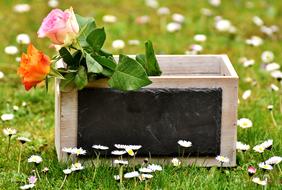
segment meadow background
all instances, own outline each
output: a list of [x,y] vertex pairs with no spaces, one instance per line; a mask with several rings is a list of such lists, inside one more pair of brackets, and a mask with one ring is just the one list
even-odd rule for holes
[[[207,0],[159,0],[159,7],[169,7],[171,13],[166,16],[166,23],[171,22],[171,15],[176,12],[186,16],[181,30],[172,33],[163,28],[161,23],[165,22],[157,13],[157,8],[148,7],[144,0],[60,0],[58,7],[63,10],[72,6],[79,15],[95,17],[98,26],[105,26],[107,35],[105,48],[115,53],[121,52],[112,47],[112,40],[122,39],[126,44],[122,52],[128,54],[133,54],[145,51],[143,45],[146,39],[153,40],[156,53],[161,54],[183,54],[190,49],[193,44],[201,44],[204,50],[199,54],[228,54],[240,78],[238,119],[244,117],[252,120],[253,127],[246,129],[238,128],[238,140],[248,144],[252,147],[268,139],[273,139],[273,150],[263,154],[266,159],[273,155],[282,156],[282,114],[280,109],[282,85],[265,70],[260,55],[267,50],[272,51],[275,56],[273,61],[281,65],[282,61],[282,1],[276,0],[223,0],[220,6],[216,7],[211,5]],[[47,95],[43,86],[29,92],[25,91],[16,73],[19,65],[15,58],[21,55],[7,55],[4,50],[6,46],[13,45],[17,46],[20,51],[25,50],[26,46],[17,44],[16,36],[21,33],[27,33],[37,47],[50,55],[55,54],[54,50],[47,47],[51,44],[48,39],[38,39],[36,33],[43,19],[52,8],[48,6],[48,0],[28,0],[24,1],[8,0],[0,0],[0,71],[5,74],[0,80],[0,115],[10,113],[14,114],[14,119],[7,121],[0,120],[0,130],[8,127],[17,129],[19,135],[23,135],[33,140],[24,147],[21,173],[17,174],[17,162],[19,151],[19,143],[12,138],[10,152],[7,152],[7,137],[0,134],[0,189],[18,189],[20,185],[26,184],[27,176],[31,175],[32,166],[26,161],[31,154],[40,154],[43,158],[43,162],[40,167],[49,167],[49,172],[41,176],[42,178],[36,185],[36,189],[58,189],[62,182],[64,177],[62,170],[66,168],[66,164],[58,163],[54,147],[54,96],[52,85]],[[216,168],[182,167],[165,166],[163,171],[157,173],[147,183],[131,180],[125,181],[125,189],[252,189],[263,188],[253,183],[247,172],[248,166],[252,165],[258,168],[257,164],[263,161],[259,154],[251,149],[243,154],[239,153],[237,157],[237,167],[220,170]],[[113,175],[117,174],[117,169],[103,164],[97,168],[95,177],[93,178],[93,168],[89,167],[79,173],[69,176],[64,189],[119,189],[118,183],[113,179]],[[234,33],[220,32],[215,29],[215,16],[220,16],[231,21],[238,31]],[[282,189],[282,184],[281,170],[275,169],[266,174],[269,178],[267,189]],[[263,34],[258,26],[254,24],[252,20],[254,16],[259,16],[267,26],[276,25],[280,30],[270,36]],[[262,38],[264,42],[260,47],[254,47],[246,44],[245,40],[255,35]],[[14,6],[19,3],[29,3],[31,10],[24,13],[14,12]],[[254,60],[255,64],[251,67],[245,67],[239,60],[243,57]],[[114,23],[104,23],[102,19],[104,15],[114,15],[118,20]],[[207,39],[204,43],[194,42],[194,34],[205,34]],[[144,24],[137,23],[135,19],[146,14],[150,19],[148,23]],[[139,39],[141,45],[133,46],[127,44],[128,40]],[[272,122],[271,113],[267,108],[268,105],[273,105],[273,114],[278,126]],[[242,99],[242,94],[247,90],[251,90],[251,95],[246,100]],[[212,15],[208,16],[203,14],[203,8],[209,9]],[[274,84],[281,89],[275,92],[271,89],[270,84]],[[15,110],[16,105],[19,109]]]

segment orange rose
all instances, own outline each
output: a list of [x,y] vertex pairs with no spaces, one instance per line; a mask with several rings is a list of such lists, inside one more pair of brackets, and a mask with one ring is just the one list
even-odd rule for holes
[[51,66],[50,58],[42,52],[37,50],[31,43],[28,47],[27,54],[24,53],[22,54],[20,66],[18,70],[18,74],[19,74],[25,87],[27,91],[34,87],[39,83],[45,80],[46,77],[50,71],[50,64]]

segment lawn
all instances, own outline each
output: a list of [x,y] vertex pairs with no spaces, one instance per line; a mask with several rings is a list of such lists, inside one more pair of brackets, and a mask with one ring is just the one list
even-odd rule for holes
[[[282,83],[272,77],[270,72],[265,70],[266,61],[261,58],[263,51],[271,51],[274,55],[272,62],[278,63],[281,67],[282,59],[282,21],[282,1],[274,0],[256,0],[250,1],[236,0],[222,1],[220,6],[214,7],[205,0],[192,1],[174,0],[159,0],[160,7],[168,7],[171,15],[165,16],[159,16],[156,9],[146,5],[144,0],[82,0],[60,0],[59,8],[64,9],[72,6],[79,15],[94,17],[99,27],[105,25],[107,36],[105,48],[116,54],[120,53],[133,54],[144,51],[143,43],[149,38],[154,43],[156,54],[186,54],[193,44],[199,44],[204,48],[199,54],[227,54],[240,77],[239,101],[238,118],[249,118],[254,125],[250,128],[245,129],[238,127],[238,140],[251,146],[250,150],[243,153],[238,151],[237,158],[237,166],[233,168],[220,169],[215,167],[207,168],[192,166],[175,167],[171,165],[163,166],[163,170],[155,173],[153,178],[145,182],[137,179],[124,180],[122,188],[113,176],[118,174],[119,170],[101,162],[96,168],[89,164],[82,171],[69,175],[66,180],[63,189],[194,189],[282,189],[282,181],[281,164],[276,166],[270,171],[264,171],[258,167],[258,163],[262,162],[272,156],[282,156]],[[50,43],[49,39],[39,40],[36,33],[43,19],[51,10],[46,1],[40,0],[1,0],[0,5],[0,32],[0,71],[5,74],[0,80],[0,116],[4,114],[13,114],[14,118],[8,121],[0,120],[1,131],[6,128],[13,128],[17,130],[17,135],[12,137],[10,147],[8,151],[8,137],[1,133],[0,138],[0,189],[18,189],[22,185],[26,184],[29,176],[34,175],[34,165],[26,161],[30,156],[36,154],[42,156],[43,161],[38,167],[41,177],[36,184],[36,189],[59,189],[65,177],[63,170],[67,168],[66,164],[57,161],[54,145],[54,103],[53,80],[47,93],[43,85],[28,92],[24,90],[17,72],[19,64],[15,59],[21,55],[7,55],[4,50],[7,46],[13,45],[17,46],[20,52],[26,50],[26,45],[19,45],[16,41],[17,34],[26,33],[37,47],[50,55],[55,54],[54,50],[48,47]],[[185,18],[180,30],[175,32],[167,32],[165,24],[171,22],[172,13],[181,13]],[[233,32],[219,32],[214,26],[218,15],[224,19],[228,19],[237,29]],[[265,35],[253,21],[254,16],[261,17],[266,26],[276,25],[280,30],[270,35]],[[250,165],[257,168],[256,176],[262,179],[267,178],[267,186],[261,186],[252,182],[247,170]],[[25,144],[22,155],[21,171],[17,173],[20,145],[15,136],[24,136],[33,140]],[[251,148],[269,139],[273,139],[273,150],[265,150],[263,154],[256,152]],[[246,40],[253,36],[259,36],[264,40],[263,44],[256,47],[246,44]],[[28,3],[31,8],[29,12],[19,13],[14,11],[14,6],[21,2]],[[121,51],[112,47],[112,41],[119,39],[125,41],[126,45]],[[103,23],[103,15],[114,15],[118,18],[116,23]],[[137,23],[135,19],[145,15],[150,16],[150,21],[145,24]],[[204,34],[207,38],[205,42],[195,42],[194,34]],[[247,61],[241,58],[254,59],[254,65],[250,67],[243,66]],[[128,45],[128,40],[139,39],[140,45]],[[251,90],[251,95],[246,98],[246,90]],[[50,170],[46,173],[41,172],[45,166]],[[280,89],[276,91],[271,88],[272,84]],[[125,171],[132,171],[132,167],[125,167]],[[268,110],[268,105],[273,105],[272,111]],[[203,15],[209,13],[207,9],[211,11],[211,16]]]

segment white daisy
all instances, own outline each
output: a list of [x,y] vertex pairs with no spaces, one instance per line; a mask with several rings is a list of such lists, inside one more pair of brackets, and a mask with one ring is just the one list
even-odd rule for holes
[[266,149],[271,149],[273,144],[273,140],[272,139],[268,139],[270,140],[264,141],[265,142],[261,143],[261,147],[262,146]]
[[152,170],[153,172],[158,171],[162,171],[162,166],[154,164],[150,164],[150,166],[149,164],[147,168]]
[[36,155],[32,155],[32,156],[28,158],[28,162],[30,163],[34,163],[39,164],[43,161],[41,156]]
[[232,29],[232,25],[230,21],[226,19],[220,19],[219,21],[218,19],[215,23],[215,27],[217,31],[218,30],[220,32],[228,32]]
[[29,44],[30,42],[30,38],[28,34],[19,34],[19,36],[18,34],[16,38],[17,42],[17,43],[22,44]]
[[274,60],[274,56],[273,52],[269,51],[264,51],[261,56],[262,61],[265,63],[269,63],[273,61]]
[[282,157],[278,156],[274,156],[265,161],[265,164],[273,165],[278,164],[282,161]]
[[117,17],[113,15],[104,15],[102,19],[104,21],[102,22],[109,23],[116,23],[117,21]]
[[119,156],[123,155],[127,153],[125,150],[115,150],[111,152],[112,155],[116,155]]
[[260,31],[266,35],[271,37],[271,35],[272,37],[274,32],[271,27],[263,26],[261,26]]
[[17,130],[15,129],[10,128],[7,128],[3,129],[3,132],[5,136],[11,136],[16,134],[17,132]]
[[142,15],[144,16],[140,16],[136,18],[136,23],[138,24],[142,24],[140,25],[146,24],[150,22],[150,17],[147,15]]
[[120,179],[120,176],[118,175],[114,175],[114,179],[117,181],[121,180]]
[[144,180],[153,178],[153,175],[152,174],[148,174],[142,173],[139,177],[139,178],[142,182]]
[[48,2],[48,6],[52,8],[55,8],[59,6],[59,1],[57,0],[49,0]]
[[199,54],[198,53],[203,51],[203,46],[202,46],[198,44],[193,44],[189,47],[191,48],[189,49],[191,52],[195,52],[195,54]]
[[169,15],[170,13],[170,9],[167,7],[161,7],[157,10],[157,14],[160,15]]
[[274,84],[270,84],[272,85],[270,86],[273,91],[279,91],[279,87]]
[[243,100],[247,100],[251,95],[252,91],[251,90],[247,90],[243,92],[242,97]]
[[263,39],[257,36],[252,36],[252,37],[246,40],[246,44],[251,45],[256,47],[262,45],[263,43]]
[[259,167],[265,170],[271,170],[274,168],[272,166],[263,162],[262,162],[258,164]]
[[14,6],[13,10],[18,13],[22,13],[30,11],[31,8],[29,4],[18,4]]
[[157,0],[146,0],[145,2],[146,6],[151,7],[149,8],[154,8],[155,9],[159,7],[159,4]]
[[192,145],[193,144],[189,141],[183,140],[179,140],[177,143],[181,146],[187,148],[191,147]]
[[24,190],[31,189],[36,186],[34,185],[36,184],[29,184],[21,186],[20,185],[20,189]]
[[253,182],[260,185],[265,186],[267,185],[267,179],[263,180],[261,180],[257,177],[255,177],[252,179],[252,183]]
[[85,169],[84,168],[81,163],[77,162],[78,163],[72,164],[71,169],[71,171],[77,171]]
[[244,143],[238,141],[237,143],[236,141],[236,148],[237,150],[246,151],[250,149],[250,146],[246,144],[242,144]]
[[209,0],[210,5],[215,6],[213,7],[217,7],[221,5],[221,0]]
[[73,148],[71,154],[77,155],[77,156],[81,155],[85,155],[86,154],[86,150],[85,150],[81,148],[75,148],[77,147]]
[[230,161],[228,157],[226,157],[218,155],[216,158],[216,160],[222,163],[229,163],[229,161]]
[[270,112],[271,111],[273,110],[273,105],[268,105],[267,108]]
[[125,42],[122,40],[114,40],[112,43],[112,45],[113,49],[120,50],[124,48],[125,46]]
[[253,124],[251,120],[247,118],[242,118],[237,121],[237,125],[242,128],[249,128],[253,126]]
[[139,172],[135,171],[127,173],[124,174],[124,178],[128,178],[126,179],[132,178],[139,177],[140,173],[139,175]]
[[72,173],[72,170],[68,168],[66,169],[64,169],[63,172],[65,175],[70,175],[68,174]]
[[7,46],[6,48],[5,46],[4,52],[9,55],[13,55],[18,54],[19,51],[17,47],[15,46]]
[[205,42],[207,38],[206,35],[202,34],[198,34],[194,35],[194,40],[197,42]]
[[148,168],[141,168],[140,167],[139,172],[144,173],[152,173],[154,171],[152,169]]
[[259,145],[257,145],[254,147],[253,148],[254,151],[259,153],[263,153],[265,149],[264,146],[263,147],[260,143]]
[[171,161],[171,164],[172,162],[173,166],[177,166],[176,167],[181,165],[181,161],[177,158],[173,158]]
[[22,106],[25,107],[27,106],[27,103],[26,102],[22,102]]
[[252,19],[253,23],[258,26],[263,26],[264,22],[259,16],[254,16]]
[[18,111],[19,109],[19,107],[15,105],[14,104],[13,109],[14,111]]
[[271,71],[271,76],[276,79],[280,81],[282,78],[282,72],[280,71],[273,71],[272,73]]
[[126,151],[128,154],[128,155],[133,156],[135,155],[134,151],[131,149],[127,148]]
[[209,17],[213,15],[212,11],[210,9],[206,8],[202,8],[201,10],[201,14],[205,16],[208,16]]
[[275,63],[270,63],[265,66],[265,70],[269,72],[275,71],[280,69],[280,65],[279,64],[274,62]]
[[2,114],[1,117],[2,121],[7,121],[15,119],[14,118],[14,114]]
[[31,142],[31,140],[25,137],[18,137],[17,140],[21,142],[23,144],[27,142]]
[[253,59],[247,59],[243,62],[243,66],[246,67],[250,67],[254,65],[255,64],[255,60]]
[[166,28],[168,32],[173,33],[178,31],[181,30],[182,27],[181,24],[175,22],[171,22],[167,24]]
[[92,148],[99,150],[108,150],[109,148],[109,147],[101,145],[93,145]]
[[177,23],[182,23],[186,20],[185,19],[184,15],[183,15],[179,13],[174,13],[172,16],[172,20]]
[[132,39],[134,40],[128,40],[128,45],[135,46],[136,46],[140,45],[140,41],[136,39]]
[[113,164],[118,165],[128,165],[128,161],[124,160],[115,160],[114,159]]
[[47,173],[49,170],[49,168],[48,167],[44,167],[42,170],[43,173]]
[[0,72],[0,79],[3,79],[5,75],[4,74],[1,70]]
[[65,147],[62,149],[62,152],[64,152],[68,154],[72,154],[72,150],[74,149]]
[[118,149],[125,149],[123,150],[127,149],[138,150],[143,147],[140,145],[130,145],[118,144],[114,144],[114,146]]

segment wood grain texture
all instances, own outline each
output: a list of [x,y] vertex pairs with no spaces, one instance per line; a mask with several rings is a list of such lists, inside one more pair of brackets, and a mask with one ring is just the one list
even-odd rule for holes
[[[237,119],[238,80],[238,76],[231,63],[226,55],[160,55],[157,56],[163,75],[158,77],[150,77],[153,83],[146,88],[222,88],[223,95],[222,100],[222,112],[221,145],[221,155],[229,157],[231,162],[224,166],[236,166],[236,151],[237,129],[236,125]],[[74,91],[66,93],[56,91],[56,143],[56,147],[59,159],[63,159],[61,151],[62,147],[69,147],[76,146],[77,126],[77,92]],[[212,166],[219,166],[219,163],[212,157],[206,158],[191,158],[187,159],[187,163],[193,163],[195,160],[197,165]],[[102,79],[91,83],[86,88],[98,87],[99,88],[108,88],[107,81],[106,79]],[[60,83],[56,82],[56,87],[57,89]]]

